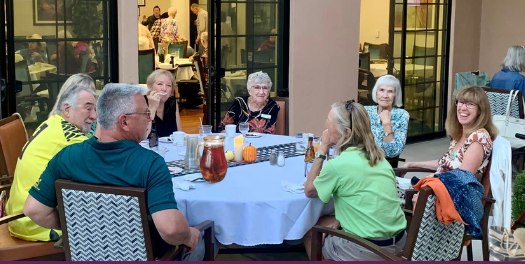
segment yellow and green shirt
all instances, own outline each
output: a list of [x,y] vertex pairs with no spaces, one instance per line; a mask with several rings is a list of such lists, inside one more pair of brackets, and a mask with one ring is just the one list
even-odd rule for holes
[[[9,199],[6,205],[6,210],[9,215],[14,214],[21,213],[25,202],[27,198],[29,189],[36,183],[50,160],[61,150],[66,146],[84,141],[88,138],[81,130],[57,114],[50,117],[37,128],[32,136],[23,148],[18,158]],[[12,236],[22,239],[32,241],[50,241],[50,229],[41,227],[32,222],[27,216],[23,218],[9,222],[9,230]]]

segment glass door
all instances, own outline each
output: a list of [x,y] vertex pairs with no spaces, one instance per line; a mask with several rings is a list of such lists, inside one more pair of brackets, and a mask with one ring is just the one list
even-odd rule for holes
[[211,60],[209,92],[210,104],[209,110],[211,124],[217,127],[225,113],[229,108],[235,97],[249,96],[246,85],[248,75],[253,72],[262,71],[266,72],[272,80],[273,85],[270,97],[288,97],[287,76],[287,65],[288,59],[282,55],[287,54],[288,29],[287,14],[289,5],[288,1],[282,0],[208,0],[209,16],[210,41],[214,41],[211,46],[210,55]]
[[20,113],[23,118],[28,130],[34,129],[42,122],[47,119],[48,114],[53,106],[61,86],[68,77],[76,73],[85,73],[90,75],[96,82],[97,89],[102,89],[104,84],[111,81],[116,82],[118,77],[116,29],[117,22],[116,9],[116,0],[3,0],[5,8],[4,31],[2,44],[6,50],[6,59],[2,61],[2,74],[7,77],[7,87],[2,97],[2,118],[16,112]]
[[446,102],[448,77],[448,61],[450,14],[451,10],[449,0],[391,0],[390,23],[390,32],[391,54],[393,55],[388,64],[388,72],[395,75],[401,82],[403,89],[404,107],[410,114],[408,134],[408,140],[411,141],[444,135],[444,124],[447,108]]

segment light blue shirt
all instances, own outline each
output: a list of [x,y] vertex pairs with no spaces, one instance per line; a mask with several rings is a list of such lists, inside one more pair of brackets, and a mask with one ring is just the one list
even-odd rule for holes
[[405,146],[407,135],[409,116],[408,112],[406,110],[399,108],[393,108],[391,112],[391,123],[392,131],[394,134],[394,140],[390,142],[384,142],[384,130],[377,112],[377,106],[365,106],[369,116],[371,124],[371,128],[376,144],[382,148],[384,152],[386,157],[395,157],[400,155],[403,150]]

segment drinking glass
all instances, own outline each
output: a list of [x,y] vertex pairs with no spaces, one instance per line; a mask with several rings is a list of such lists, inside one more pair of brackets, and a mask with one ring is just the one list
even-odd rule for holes
[[242,136],[246,136],[246,133],[250,132],[249,131],[249,126],[248,122],[240,122],[239,125],[239,131],[244,135]]
[[210,125],[201,125],[200,129],[200,133],[201,137],[204,137],[212,134],[212,126]]

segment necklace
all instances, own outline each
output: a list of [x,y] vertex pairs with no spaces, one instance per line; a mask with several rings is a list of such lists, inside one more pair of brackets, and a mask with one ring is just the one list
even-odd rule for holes
[[[256,117],[260,116],[260,115],[262,111],[266,105],[268,101],[269,100],[265,100],[264,104],[263,104],[259,107],[258,108],[250,107],[250,105],[253,106],[255,106],[255,104],[252,98],[250,96],[248,99],[248,106],[250,111],[255,112],[259,112],[259,115]],[[257,109],[259,110],[254,110]]]

